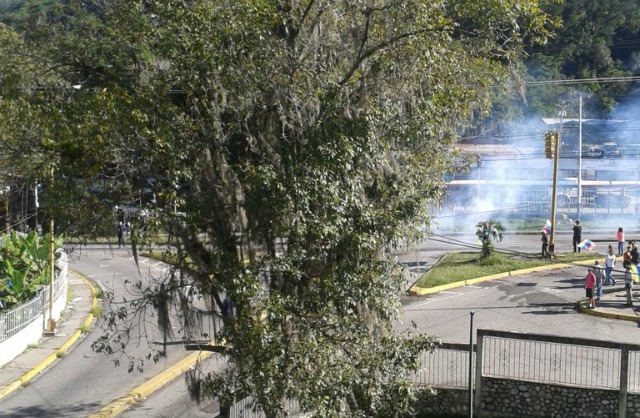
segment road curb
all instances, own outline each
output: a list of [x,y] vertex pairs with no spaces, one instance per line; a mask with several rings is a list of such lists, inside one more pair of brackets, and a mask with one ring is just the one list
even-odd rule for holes
[[622,314],[618,314],[609,312],[599,311],[597,309],[591,309],[587,307],[586,302],[582,301],[578,301],[576,305],[578,312],[588,315],[604,318],[612,319],[629,321],[633,322],[640,323],[640,317]]
[[192,354],[163,371],[146,382],[135,388],[126,395],[112,402],[104,407],[96,414],[91,415],[87,418],[109,418],[114,417],[122,413],[128,409],[133,405],[156,391],[172,381],[190,369],[200,361],[205,359],[210,356],[213,352],[198,352]]
[[409,295],[416,296],[421,296],[468,285],[482,282],[534,272],[554,270],[564,268],[573,265],[592,265],[599,258],[572,262],[559,262],[551,265],[547,265],[511,271],[503,273],[466,280],[428,288],[420,287],[414,284],[408,291]]
[[92,298],[92,308],[90,312],[80,328],[74,332],[68,340],[56,349],[54,353],[50,355],[43,361],[30,370],[25,373],[17,380],[1,389],[0,390],[0,399],[1,399],[26,384],[45,369],[58,359],[62,357],[68,350],[81,336],[84,328],[89,326],[94,319],[94,317],[92,313],[97,303],[95,292],[95,288],[89,280],[84,276],[76,272],[70,270],[69,273],[74,275],[84,281],[90,289]]

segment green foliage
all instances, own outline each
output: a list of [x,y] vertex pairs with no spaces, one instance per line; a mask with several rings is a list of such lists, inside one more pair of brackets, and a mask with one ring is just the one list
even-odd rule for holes
[[[587,0],[570,0],[562,2],[547,1],[543,7],[562,23],[555,35],[545,47],[534,47],[528,61],[528,77],[538,80],[579,79],[591,79],[630,76],[637,72],[634,48],[629,48],[627,42],[638,38],[640,34],[640,9],[636,3],[622,0],[610,0],[594,2]],[[618,102],[631,92],[632,83],[614,83],[594,80],[577,88],[554,85],[531,87],[526,95],[530,111],[536,110],[546,117],[557,115],[556,106],[571,99],[571,94],[581,93],[586,97],[584,110],[587,117],[606,117]],[[573,114],[577,114],[577,109],[568,109]]]
[[486,259],[492,256],[495,250],[494,242],[499,242],[503,239],[504,226],[498,221],[490,219],[491,220],[478,222],[475,234],[482,243],[481,258]]
[[[170,335],[170,309],[180,309],[180,334],[185,340],[202,338],[199,319],[230,295],[237,312],[217,337],[228,342],[229,369],[208,376],[200,387],[205,395],[228,399],[250,393],[268,417],[284,416],[284,399],[294,399],[317,416],[335,416],[346,408],[347,400],[356,401],[354,415],[399,416],[409,411],[417,390],[409,382],[423,352],[434,348],[437,339],[419,333],[397,334],[392,327],[400,314],[399,298],[404,279],[389,249],[420,237],[416,224],[430,223],[429,204],[442,196],[442,174],[459,161],[451,150],[460,129],[488,111],[491,97],[488,86],[508,78],[507,62],[520,60],[524,41],[541,42],[547,37],[547,18],[535,1],[489,2],[479,0],[351,2],[304,1],[287,3],[252,1],[115,0],[83,9],[83,3],[70,1],[46,24],[33,29],[27,38],[36,44],[52,65],[47,68],[68,86],[83,84],[80,89],[49,90],[37,105],[46,123],[39,150],[56,169],[56,176],[47,191],[47,206],[61,227],[89,229],[99,223],[111,203],[135,199],[141,180],[153,174],[155,200],[144,223],[135,224],[131,236],[135,249],[162,229],[175,241],[175,267],[164,279],[132,284],[133,295],[105,315],[105,334],[93,344],[96,350],[115,354],[125,349],[129,326],[148,309],[157,309],[159,328]],[[102,184],[99,193],[90,192],[86,185]],[[208,306],[200,312],[188,296]],[[162,349],[148,357],[159,360]],[[132,370],[143,366],[143,361],[129,366]]]
[[[51,274],[49,253],[49,236],[39,237],[34,231],[25,236],[13,232],[9,235],[1,235],[0,240],[0,292],[6,307],[31,300],[43,286],[49,282]],[[59,248],[63,242],[59,236],[54,242],[54,248]]]

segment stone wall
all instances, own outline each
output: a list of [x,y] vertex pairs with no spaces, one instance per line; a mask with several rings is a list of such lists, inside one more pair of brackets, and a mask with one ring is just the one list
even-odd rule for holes
[[468,391],[459,389],[449,389],[435,388],[436,394],[426,396],[417,406],[418,416],[448,416],[455,417],[459,416],[464,417],[468,416]]
[[640,418],[640,394],[627,394],[627,418]]
[[481,406],[482,416],[489,417],[520,416],[527,417],[580,418],[608,418],[618,416],[618,390],[587,389],[583,388],[490,378],[482,378],[482,401]]
[[[618,416],[618,391],[563,386],[521,381],[499,379],[483,377],[482,402],[479,410],[474,411],[476,416],[488,418],[532,418],[536,417],[555,418],[609,418]],[[444,389],[436,388],[436,396],[429,396],[418,405],[419,416],[431,416],[466,417],[468,413],[468,391],[460,389]],[[627,418],[640,418],[640,394],[627,394]]]

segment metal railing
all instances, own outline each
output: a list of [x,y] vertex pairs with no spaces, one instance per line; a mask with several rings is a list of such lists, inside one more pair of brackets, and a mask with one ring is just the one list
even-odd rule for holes
[[42,314],[45,303],[44,291],[40,291],[35,298],[28,302],[18,305],[0,313],[0,342],[4,341],[16,334],[28,326]]
[[[229,411],[229,418],[263,418],[266,416],[263,411],[256,407],[253,397],[246,397],[235,402],[231,407]],[[288,417],[303,417],[309,415],[300,412],[300,407],[298,401],[285,401],[285,410]]]
[[629,351],[628,377],[628,389],[629,393],[640,394],[640,350],[636,351]]
[[478,330],[478,346],[481,351],[480,359],[481,375],[487,377],[521,380],[553,384],[576,386],[586,388],[620,390],[632,393],[640,393],[640,345],[625,344],[587,339],[483,330]]
[[[0,312],[0,342],[4,341],[26,328],[43,314],[49,306],[49,295],[50,291],[48,287],[40,290],[32,300],[15,306],[9,309]],[[53,295],[54,303],[65,294],[68,284],[68,274],[66,258],[60,265],[62,267],[54,281],[54,290]]]
[[[626,372],[626,387],[628,392],[640,394],[640,345],[619,344],[610,342],[532,334],[521,334],[495,331],[479,330],[479,339],[482,338],[481,372],[483,377],[487,377],[583,387],[588,388],[617,390],[621,389],[622,359],[623,352],[628,353],[628,364]],[[444,343],[432,353],[423,353],[422,368],[414,375],[413,382],[418,385],[429,385],[442,388],[468,389],[469,349],[467,344],[452,344]],[[472,373],[476,376],[476,351],[474,346]]]
[[[469,387],[468,377],[469,363],[469,346],[464,344],[457,344],[443,343],[435,351],[423,354],[422,361],[422,368],[414,375],[413,382],[417,385],[427,385],[444,388],[464,389]],[[475,370],[475,353],[474,351],[471,368]]]
[[483,362],[482,366],[483,376],[521,380],[586,387],[608,389],[618,389],[620,382],[620,350],[607,347],[593,347],[543,341],[520,340],[511,338],[486,337],[484,341]]

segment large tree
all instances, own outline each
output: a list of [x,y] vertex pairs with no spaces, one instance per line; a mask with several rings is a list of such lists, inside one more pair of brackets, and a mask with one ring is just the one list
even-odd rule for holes
[[[176,268],[168,276],[140,286],[140,295],[110,313],[104,336],[94,344],[98,350],[112,352],[122,349],[127,324],[146,309],[158,309],[159,325],[168,333],[171,308],[179,311],[180,335],[186,340],[203,339],[197,309],[182,289],[205,300],[212,311],[221,312],[227,296],[237,309],[216,338],[225,341],[230,367],[223,373],[210,375],[198,386],[205,394],[227,398],[250,393],[269,417],[283,416],[284,399],[298,400],[302,408],[322,416],[339,416],[349,402],[365,416],[396,416],[408,411],[415,393],[409,378],[423,352],[434,347],[435,339],[421,334],[397,334],[393,327],[400,314],[399,297],[404,281],[403,272],[389,249],[419,237],[415,224],[429,224],[428,204],[441,197],[443,173],[457,160],[451,150],[458,129],[489,107],[489,86],[508,78],[508,67],[519,60],[523,43],[545,41],[547,18],[532,0],[493,1],[479,0],[238,1],[114,0],[95,3],[89,11],[71,2],[66,11],[47,25],[48,35],[29,33],[34,41],[45,38],[50,68],[76,88],[56,99],[55,135],[48,136],[44,148],[55,156],[62,179],[51,184],[50,200],[62,186],[67,191],[100,181],[99,196],[109,203],[132,198],[144,177],[154,176],[155,208],[144,229],[147,233],[157,227],[175,236]],[[84,199],[58,209],[57,218],[87,219],[96,200]],[[144,231],[134,230],[134,245],[144,242]]]

